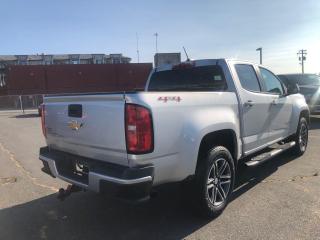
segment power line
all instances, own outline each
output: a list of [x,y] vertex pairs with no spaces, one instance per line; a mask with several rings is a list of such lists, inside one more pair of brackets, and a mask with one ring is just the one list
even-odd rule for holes
[[302,67],[302,74],[304,74],[304,61],[306,60],[307,50],[301,49],[297,54],[299,58],[300,63]]

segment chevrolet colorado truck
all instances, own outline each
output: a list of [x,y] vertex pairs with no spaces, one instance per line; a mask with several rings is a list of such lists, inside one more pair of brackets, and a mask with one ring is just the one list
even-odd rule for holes
[[262,163],[286,150],[301,155],[306,151],[308,140],[309,109],[303,96],[297,92],[299,87],[287,89],[275,74],[263,66],[244,61],[225,59],[187,61],[177,65],[167,65],[156,68],[151,72],[144,91],[139,92],[54,95],[45,96],[42,108],[42,127],[47,146],[40,149],[40,158],[44,166],[42,170],[50,175],[61,179],[83,189],[90,190],[133,200],[146,199],[153,188],[164,183],[181,182],[188,190],[188,195],[192,200],[193,205],[202,213],[210,217],[216,216],[222,212],[231,196],[239,163],[252,167]]

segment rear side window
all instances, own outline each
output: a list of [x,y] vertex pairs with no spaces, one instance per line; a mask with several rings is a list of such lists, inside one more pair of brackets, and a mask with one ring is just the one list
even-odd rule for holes
[[241,64],[237,64],[236,66],[235,64],[235,68],[241,84],[244,89],[251,91],[260,92],[261,90],[257,76],[255,70],[252,65]]
[[191,67],[180,69],[176,69],[156,72],[152,74],[149,84],[148,89],[150,91],[223,91],[227,89],[226,81],[222,70],[220,66],[216,66],[207,66]]

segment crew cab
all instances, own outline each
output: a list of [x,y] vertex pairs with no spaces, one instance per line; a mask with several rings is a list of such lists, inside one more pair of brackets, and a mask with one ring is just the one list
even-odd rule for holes
[[139,92],[54,95],[45,96],[42,108],[42,126],[47,145],[40,149],[40,159],[44,163],[43,171],[81,188],[133,200],[147,199],[154,187],[167,183],[180,182],[188,186],[188,196],[192,198],[195,206],[204,215],[212,217],[221,213],[226,206],[233,190],[236,171],[241,160],[249,167],[257,166],[287,149],[300,156],[306,151],[308,140],[309,109],[303,96],[294,88],[288,90],[274,73],[263,66],[248,62],[229,59],[212,59],[206,60],[187,61],[177,65],[166,65],[156,68],[151,72],[144,91]]

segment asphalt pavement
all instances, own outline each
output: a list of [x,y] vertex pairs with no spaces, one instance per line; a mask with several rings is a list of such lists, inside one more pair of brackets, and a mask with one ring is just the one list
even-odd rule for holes
[[48,176],[41,172],[41,163],[38,159],[39,148],[45,144],[41,131],[40,120],[35,113],[22,114],[7,112],[0,115],[0,239],[184,239],[316,239],[320,238],[320,117],[312,117],[311,122],[308,149],[304,156],[296,158],[287,152],[275,158],[256,168],[249,168],[241,167],[232,200],[222,215],[213,220],[206,220],[199,217],[189,209],[187,196],[180,197],[178,186],[174,185],[160,187],[157,197],[144,204],[130,204],[89,192],[83,192],[75,193],[62,202],[57,199],[57,190],[61,187],[66,187],[66,183]]

